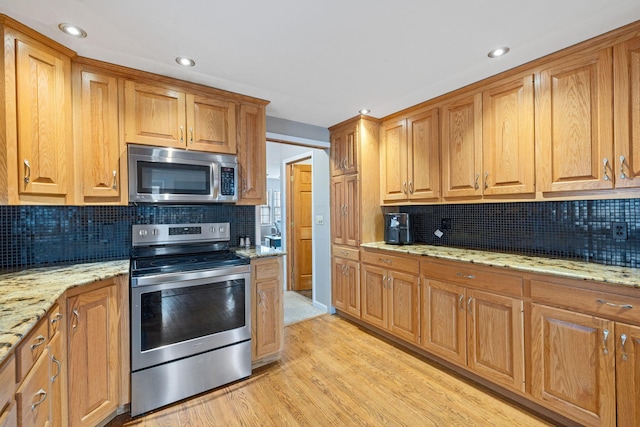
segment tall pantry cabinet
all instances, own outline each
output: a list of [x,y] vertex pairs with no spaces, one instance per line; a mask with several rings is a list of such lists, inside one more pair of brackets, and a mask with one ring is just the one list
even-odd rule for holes
[[381,240],[383,235],[383,225],[379,203],[380,180],[379,173],[379,122],[375,119],[365,116],[358,116],[330,128],[331,136],[331,206],[333,271],[332,286],[332,305],[359,318],[360,278],[358,248],[361,243]]

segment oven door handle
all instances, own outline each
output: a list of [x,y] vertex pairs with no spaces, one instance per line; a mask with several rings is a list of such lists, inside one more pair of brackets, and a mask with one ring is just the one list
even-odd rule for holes
[[207,281],[213,278],[220,277],[225,277],[227,281],[239,278],[246,274],[250,274],[250,264],[239,266],[193,271],[166,273],[136,277],[134,271],[131,277],[131,288],[147,286],[161,285],[169,283],[188,282],[193,282],[190,284],[185,284],[185,286],[194,284],[193,281]]

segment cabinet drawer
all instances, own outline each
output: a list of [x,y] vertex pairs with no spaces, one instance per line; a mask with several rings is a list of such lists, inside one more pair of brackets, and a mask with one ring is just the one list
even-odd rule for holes
[[21,427],[34,426],[43,426],[49,417],[50,399],[48,395],[49,391],[49,354],[46,348],[35,363],[31,372],[29,373],[16,393],[16,399]]
[[545,281],[531,280],[531,295],[532,301],[570,309],[583,313],[595,315],[599,317],[623,321],[635,324],[640,324],[640,298],[617,295],[610,293],[578,288]]
[[[16,373],[15,358],[12,356],[5,362],[0,370],[0,413],[7,405],[13,399],[13,395],[15,391],[15,377]],[[1,422],[0,426],[2,426]]]
[[62,322],[63,316],[59,305],[55,304],[51,309],[48,316],[49,324],[49,337],[53,337],[55,333],[59,331],[62,327]]
[[361,252],[361,261],[367,263],[386,268],[397,269],[410,274],[419,274],[419,260],[390,255],[383,253]]
[[37,325],[31,333],[27,337],[17,348],[16,352],[17,358],[17,382],[20,383],[27,374],[40,355],[44,352],[48,342],[48,323],[46,318],[43,318]]
[[450,283],[455,283],[483,290],[488,290],[503,294],[519,296],[523,296],[523,279],[520,277],[506,274],[490,272],[474,268],[471,264],[465,263],[442,263],[430,261],[423,261],[421,264],[421,274],[427,277]]
[[332,251],[333,257],[339,257],[348,259],[358,261],[360,256],[360,251],[356,248],[352,248],[341,246],[334,245]]
[[269,258],[271,259],[256,260],[253,264],[253,280],[256,281],[275,278],[279,277],[280,273],[280,263],[277,258]]

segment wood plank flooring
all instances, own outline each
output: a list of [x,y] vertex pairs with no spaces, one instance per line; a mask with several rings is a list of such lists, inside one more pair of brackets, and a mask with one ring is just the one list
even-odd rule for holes
[[419,356],[405,351],[362,330],[357,326],[337,316],[323,316],[285,327],[285,348],[282,359],[278,362],[255,371],[251,378],[233,384],[124,423],[126,427],[185,426],[375,426],[381,425],[406,426],[541,426],[550,424],[518,407],[499,398]]

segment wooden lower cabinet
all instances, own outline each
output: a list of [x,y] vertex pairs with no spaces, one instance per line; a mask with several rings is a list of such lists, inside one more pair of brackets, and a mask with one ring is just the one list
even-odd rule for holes
[[640,327],[620,323],[616,323],[615,332],[616,369],[617,413],[617,422],[619,426],[640,426]]
[[525,392],[524,333],[523,301],[520,299],[467,288],[463,286],[426,278],[423,282],[423,290],[421,308],[422,333],[421,344],[427,350],[456,363],[467,367],[475,373],[502,385],[521,392]]
[[283,309],[282,262],[281,257],[271,257],[252,260],[251,264],[252,286],[253,291],[252,298],[252,359],[254,366],[264,361],[268,362],[278,357],[283,345],[283,328],[284,318]]
[[333,270],[332,283],[332,303],[335,308],[358,318],[361,316],[360,275],[359,250],[353,248],[334,246],[333,251],[332,272]]
[[374,265],[362,264],[361,269],[361,318],[375,326],[387,330],[396,336],[413,343],[419,343],[419,277],[416,275],[383,268]]
[[95,426],[116,412],[119,404],[120,358],[120,346],[121,340],[118,302],[119,298],[119,290],[115,279],[109,279],[93,285],[87,291],[80,288],[81,293],[71,296],[67,300],[68,372],[69,378],[68,401],[70,426]]

